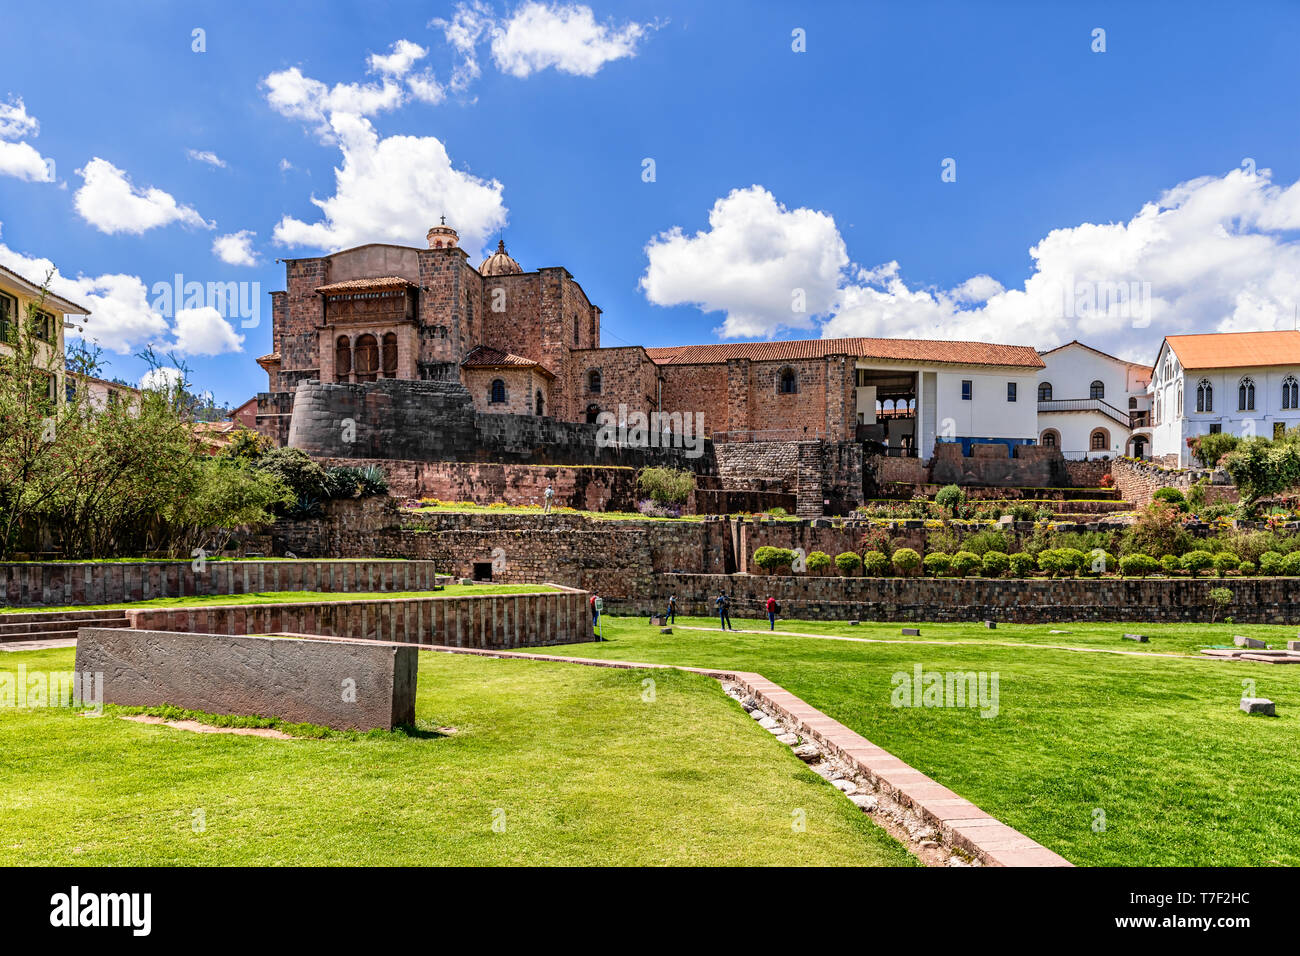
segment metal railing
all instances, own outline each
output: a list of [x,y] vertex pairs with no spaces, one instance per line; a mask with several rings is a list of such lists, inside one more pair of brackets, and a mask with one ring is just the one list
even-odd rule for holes
[[1105,415],[1125,427],[1136,427],[1131,424],[1132,418],[1131,414],[1116,407],[1101,399],[1064,399],[1060,400],[1039,400],[1038,405],[1038,412],[1095,411]]

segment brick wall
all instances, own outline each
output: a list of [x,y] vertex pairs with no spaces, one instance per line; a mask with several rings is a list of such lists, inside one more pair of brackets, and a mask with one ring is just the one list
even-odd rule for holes
[[0,563],[0,589],[8,606],[53,606],[112,603],[200,595],[229,595],[271,591],[310,591],[349,592],[425,590],[435,586],[436,566],[424,561],[403,562],[345,559],[337,560],[259,561],[206,561],[203,572],[195,572],[191,562],[176,561],[96,563],[92,562]]
[[[638,613],[659,606],[659,595],[675,594],[682,614],[712,615],[712,601],[721,589],[730,596],[734,616],[763,617],[762,604],[770,594],[782,604],[783,617],[808,619],[919,622],[977,622],[989,619],[1005,622],[1038,623],[1082,621],[1209,622],[1208,591],[1227,585],[1235,594],[1229,613],[1237,623],[1300,624],[1300,603],[1296,603],[1294,580],[1282,578],[1175,580],[1109,579],[1020,580],[1008,579],[851,578],[780,576],[664,574],[650,595],[620,603],[619,612]],[[1223,625],[1223,640],[1229,644],[1233,625]]]

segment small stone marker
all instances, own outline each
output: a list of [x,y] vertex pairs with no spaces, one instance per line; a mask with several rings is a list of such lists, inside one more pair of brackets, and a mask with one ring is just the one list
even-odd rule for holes
[[1241,636],[1234,636],[1233,640],[1235,645],[1239,647],[1245,647],[1257,649],[1265,649],[1267,646],[1264,641],[1252,638]]
[[667,621],[665,617],[661,615],[655,615],[650,618],[650,624],[653,626],[659,626],[661,627],[666,625]]
[[1300,640],[1289,640],[1287,643],[1287,649],[1293,651],[1300,651]]
[[849,626],[858,626],[860,622],[857,620],[851,620],[848,622]]
[[1148,636],[1141,634],[1133,634],[1127,633],[1123,635],[1123,639],[1129,640],[1141,643],[1148,643]]
[[996,621],[990,620],[984,620],[984,626],[988,629],[996,629],[997,625]]
[[671,627],[664,627],[660,629],[660,633],[664,635],[670,635],[674,632]]
[[1247,714],[1260,714],[1268,716],[1276,716],[1274,702],[1270,699],[1265,698],[1243,697],[1240,702],[1240,709]]
[[902,628],[902,636],[920,636],[920,628]]
[[462,585],[466,585],[466,586],[475,584],[474,579],[470,578],[461,578],[458,582]]

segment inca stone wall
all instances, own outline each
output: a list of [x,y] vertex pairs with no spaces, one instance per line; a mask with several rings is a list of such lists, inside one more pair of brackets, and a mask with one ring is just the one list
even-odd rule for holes
[[704,440],[697,458],[684,448],[630,447],[598,444],[599,425],[526,415],[500,415],[475,412],[469,391],[458,382],[393,380],[362,384],[325,384],[307,381],[298,387],[287,443],[320,458],[374,458],[436,462],[502,462],[534,464],[627,466],[635,468],[657,465],[681,468],[711,474],[716,468],[711,441]]
[[1206,501],[1210,503],[1239,501],[1237,489],[1229,481],[1225,473],[1204,469],[1190,469],[1166,468],[1153,463],[1121,458],[1113,461],[1112,470],[1116,488],[1120,491],[1121,497],[1139,507],[1149,504],[1153,499],[1154,492],[1163,487],[1174,487],[1186,495],[1197,481],[1207,477],[1212,481],[1205,488]]

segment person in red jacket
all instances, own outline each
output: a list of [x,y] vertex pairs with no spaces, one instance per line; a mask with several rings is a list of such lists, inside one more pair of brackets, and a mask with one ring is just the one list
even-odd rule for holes
[[778,609],[778,605],[775,599],[770,594],[765,603],[766,610],[769,621],[769,629],[774,630],[775,619]]

